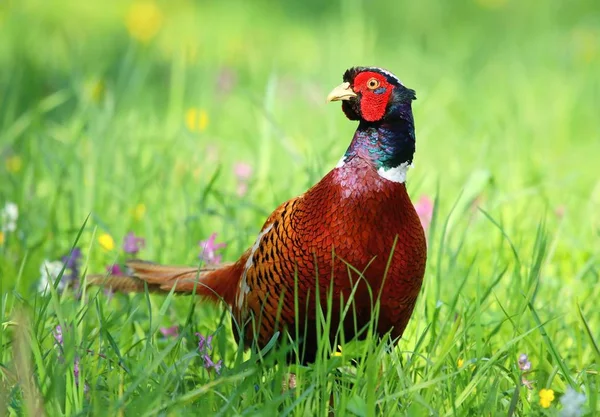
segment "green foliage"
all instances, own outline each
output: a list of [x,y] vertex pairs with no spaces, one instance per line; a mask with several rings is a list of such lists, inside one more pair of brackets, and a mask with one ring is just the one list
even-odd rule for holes
[[[397,2],[346,0],[325,2],[225,1],[137,3],[22,0],[0,2],[0,210],[9,200],[20,207],[15,231],[2,230],[0,245],[0,415],[94,415],[326,415],[332,404],[339,415],[559,415],[561,395],[570,387],[586,395],[584,415],[600,414],[600,312],[594,303],[600,298],[600,184],[597,161],[600,150],[600,12],[595,1],[562,2],[498,0]],[[324,97],[340,80],[345,69],[358,64],[387,67],[418,93],[414,106],[418,150],[408,184],[413,201],[424,195],[436,200],[428,232],[429,258],[423,291],[408,329],[397,348],[384,341],[345,343],[339,356],[326,353],[311,367],[284,364],[285,350],[273,347],[266,356],[237,349],[227,311],[186,297],[149,295],[109,296],[94,288],[77,298],[77,291],[51,289],[45,297],[37,293],[41,262],[60,259],[75,245],[84,251],[82,270],[99,271],[124,257],[118,244],[130,229],[147,240],[140,257],[167,263],[198,263],[199,243],[215,231],[228,245],[223,258],[233,261],[253,241],[264,219],[277,204],[304,191],[330,169],[345,151],[355,127]],[[214,334],[212,359],[225,362],[220,376],[204,368],[195,333]],[[255,168],[244,193],[232,168],[241,161]],[[541,388],[553,389],[556,396],[548,409],[539,404]],[[101,233],[113,236],[117,248],[105,251],[97,242]],[[516,360],[526,352],[533,367],[524,376]],[[179,324],[177,337],[164,337],[159,329]],[[288,390],[289,372],[296,374],[297,388]],[[61,346],[54,337],[58,325],[64,332]]]

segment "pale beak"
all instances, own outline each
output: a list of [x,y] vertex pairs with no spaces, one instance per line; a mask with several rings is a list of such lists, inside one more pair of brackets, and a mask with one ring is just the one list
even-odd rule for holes
[[348,100],[357,96],[357,94],[353,91],[348,82],[345,82],[340,85],[334,88],[328,95],[326,101],[328,102],[335,101]]

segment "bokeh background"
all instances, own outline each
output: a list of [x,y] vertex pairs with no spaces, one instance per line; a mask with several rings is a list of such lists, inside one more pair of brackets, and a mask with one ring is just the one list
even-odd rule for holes
[[[351,65],[386,67],[417,92],[414,108],[418,148],[407,186],[427,229],[430,253],[425,286],[403,346],[418,347],[430,324],[464,317],[460,333],[446,321],[423,349],[432,362],[415,362],[406,383],[436,410],[471,401],[473,416],[485,409],[472,390],[496,392],[487,410],[508,409],[507,385],[489,385],[494,373],[506,384],[504,368],[516,368],[517,351],[500,354],[543,321],[545,334],[536,330],[519,348],[534,360],[538,385],[563,392],[570,383],[587,394],[589,411],[598,410],[597,352],[589,329],[599,329],[600,217],[600,5],[597,0],[557,1],[548,0],[368,1],[353,0],[153,1],[1,0],[0,7],[0,278],[2,327],[10,329],[11,308],[21,302],[34,305],[41,277],[51,275],[43,261],[58,262],[58,271],[73,245],[78,248],[78,268],[67,267],[74,286],[86,271],[101,272],[129,257],[120,244],[128,232],[145,241],[137,256],[165,263],[199,263],[200,242],[212,242],[217,259],[234,260],[253,242],[266,216],[280,203],[303,192],[333,167],[348,146],[356,125],[344,117],[337,104],[325,104],[325,97]],[[137,358],[157,355],[154,344],[143,344],[148,317],[138,310],[144,297],[110,300],[99,295],[112,321],[105,324],[121,347],[130,346],[131,381],[149,371],[180,384],[177,393],[166,382],[138,395],[133,407],[154,407],[155,401],[186,392],[179,372],[147,367]],[[75,292],[67,292],[53,308],[79,328],[81,343],[98,344],[97,318],[90,312],[81,323]],[[54,352],[55,312],[33,308],[42,352]],[[493,355],[495,363],[476,375],[435,382],[440,375]],[[189,331],[214,332],[221,312],[201,304]],[[44,397],[59,409],[65,367],[57,364],[51,384],[42,386]],[[153,318],[166,327],[185,322],[188,302],[177,299],[167,314]],[[82,364],[111,390],[124,381],[110,369],[92,371]],[[227,367],[237,351],[224,330],[219,338]],[[524,414],[538,408],[538,399],[521,394]],[[103,390],[93,388],[93,407],[105,411]],[[9,347],[10,335],[0,332],[0,345]],[[254,402],[254,386],[248,384],[249,401]],[[175,350],[168,358],[175,362],[182,356]],[[113,345],[98,348],[111,356]],[[191,333],[186,350],[194,349]]]

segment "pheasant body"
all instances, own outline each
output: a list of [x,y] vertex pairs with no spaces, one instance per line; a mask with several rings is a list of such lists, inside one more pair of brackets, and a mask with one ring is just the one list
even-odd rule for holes
[[[376,319],[376,333],[383,335],[390,331],[393,338],[399,338],[407,325],[421,287],[426,261],[426,242],[423,230],[407,192],[404,180],[414,152],[415,140],[411,104],[415,92],[404,87],[393,75],[377,68],[352,68],[344,76],[344,84],[333,91],[330,100],[342,100],[342,108],[349,119],[361,121],[352,141],[340,163],[319,182],[302,195],[282,204],[269,216],[255,242],[235,263],[202,268],[162,266],[139,261],[128,263],[134,274],[128,278],[104,277],[103,285],[118,289],[139,290],[145,280],[149,287],[167,291],[192,292],[214,300],[224,300],[231,308],[234,320],[242,329],[241,342],[248,346],[255,342],[260,348],[266,345],[276,331],[300,329],[304,352],[303,361],[313,361],[316,353],[317,308],[326,306],[330,290],[332,297],[332,339],[340,325],[346,339],[365,336],[356,332]],[[345,303],[351,303],[350,313],[341,318]],[[379,303],[378,317],[372,316],[377,299]],[[100,283],[102,277],[94,276],[91,282]]]

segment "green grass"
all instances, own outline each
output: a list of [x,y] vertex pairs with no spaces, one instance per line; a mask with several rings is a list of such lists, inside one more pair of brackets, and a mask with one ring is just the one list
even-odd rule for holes
[[[600,151],[600,11],[593,0],[568,2],[506,0],[391,2],[334,1],[326,2],[158,2],[163,17],[158,33],[146,43],[134,40],[125,27],[130,3],[23,0],[0,2],[0,204],[15,202],[20,210],[16,231],[4,233],[0,254],[0,415],[95,415],[327,415],[331,393],[338,415],[384,416],[560,415],[560,397],[569,386],[586,396],[582,415],[600,414],[600,309],[600,184],[598,162]],[[435,217],[428,231],[429,257],[424,287],[412,319],[399,345],[391,350],[386,342],[347,343],[341,356],[325,357],[308,367],[283,365],[283,351],[274,348],[267,356],[237,350],[226,310],[185,297],[138,294],[111,298],[92,288],[79,300],[71,290],[41,297],[36,291],[43,259],[58,260],[75,245],[83,250],[82,270],[97,272],[125,257],[118,246],[128,230],[147,238],[142,258],[168,263],[197,263],[198,242],[214,232],[228,244],[223,259],[234,260],[252,243],[267,215],[280,203],[303,192],[333,166],[345,150],[356,126],[345,118],[337,105],[325,105],[325,95],[340,82],[344,69],[354,65],[379,65],[391,70],[418,93],[414,108],[418,144],[407,187],[414,201],[424,195],[436,199]],[[221,375],[205,370],[194,333],[213,334],[213,359],[225,361]],[[233,167],[239,161],[254,166],[247,195],[239,197]],[[206,112],[209,124],[192,132],[186,126],[186,112],[192,108]],[[517,360],[521,352],[530,355],[532,390],[522,385]],[[229,92],[216,85],[226,68],[237,79]],[[539,390],[551,388],[556,397],[548,409],[540,407]],[[96,239],[104,232],[114,237],[117,248],[104,251]],[[179,338],[163,338],[158,328],[180,324]],[[289,372],[297,373],[297,389],[286,390],[281,387]],[[63,328],[64,346],[59,349],[53,335],[57,324]],[[75,358],[79,358],[79,385],[73,375]],[[131,214],[140,203],[147,208],[143,216]]]

